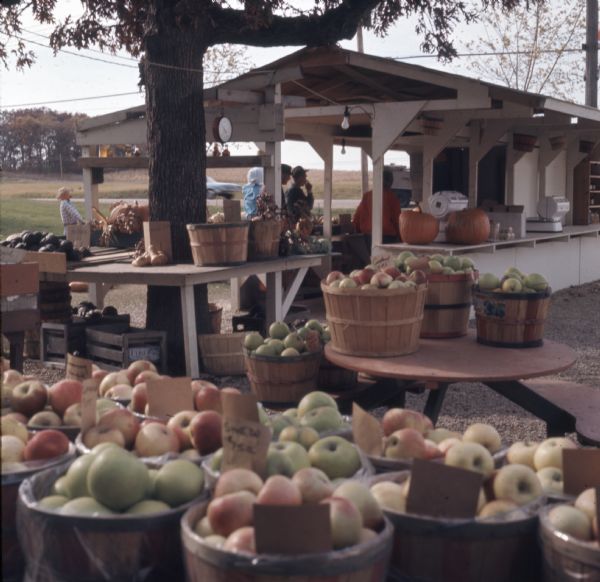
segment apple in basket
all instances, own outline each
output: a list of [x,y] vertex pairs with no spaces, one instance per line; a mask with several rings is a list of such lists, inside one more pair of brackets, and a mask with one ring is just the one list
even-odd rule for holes
[[222,416],[217,412],[212,410],[208,410],[197,413],[192,419],[189,426],[189,431],[192,443],[198,452],[202,455],[208,454],[214,452],[222,446]]
[[408,409],[398,408],[392,408],[385,413],[382,420],[382,426],[385,436],[389,436],[394,432],[401,429],[408,428],[415,429],[424,435],[429,430],[433,430],[433,425],[430,419],[420,412]]
[[247,491],[238,491],[215,498],[209,505],[207,513],[210,526],[213,532],[226,537],[238,529],[252,524],[253,516],[253,506],[257,499],[256,495]]
[[512,501],[518,505],[523,505],[531,502],[542,495],[543,491],[542,486],[535,472],[530,468],[523,465],[511,465],[510,464],[502,467],[493,477],[493,490],[495,499],[501,499]]
[[311,465],[321,470],[331,479],[344,478],[348,478],[355,474],[361,467],[361,462],[360,457],[355,447],[344,438],[337,436],[328,436],[318,441],[311,446],[308,453]]
[[492,425],[481,423],[476,423],[469,426],[465,431],[462,438],[463,442],[472,442],[481,444],[493,454],[499,451],[502,446],[501,438],[497,430]]
[[325,281],[326,285],[329,285],[335,281],[343,279],[345,277],[344,274],[339,271],[331,271],[327,276]]
[[135,452],[141,457],[146,457],[159,456],[169,453],[175,453],[179,452],[179,440],[175,432],[170,428],[157,422],[153,422],[140,428],[135,440]]
[[123,448],[125,447],[125,438],[123,434],[119,429],[107,426],[103,427],[93,426],[84,433],[82,437],[82,442],[87,448],[92,449],[102,443],[113,443]]
[[197,411],[213,410],[219,413],[222,413],[221,396],[221,391],[212,383],[200,380],[196,380],[192,382],[192,390],[194,394],[194,406]]
[[48,390],[49,403],[56,414],[62,417],[69,406],[76,403],[81,402],[83,390],[83,384],[76,380],[70,380],[66,379],[55,383]]
[[262,479],[255,473],[248,469],[238,468],[234,468],[220,475],[215,487],[214,494],[215,498],[241,491],[247,491],[257,496],[264,484]]
[[290,479],[282,475],[273,475],[266,480],[257,497],[256,503],[260,505],[301,505],[303,501],[302,494],[298,486]]
[[23,459],[25,444],[21,439],[13,435],[2,435],[1,440],[1,458],[2,464],[9,463],[17,463],[23,461]]
[[112,372],[103,378],[98,388],[98,392],[101,397],[105,397],[106,393],[114,386],[119,384],[123,384],[130,385],[129,377],[127,375],[126,371],[119,371],[117,372]]
[[292,480],[297,486],[301,492],[303,503],[317,503],[328,497],[333,495],[334,488],[328,476],[322,471],[313,467],[308,467],[300,470],[293,475]]
[[138,433],[140,429],[140,423],[133,413],[126,409],[122,408],[117,408],[107,412],[99,418],[96,426],[100,428],[104,427],[114,429],[118,429],[123,435],[126,449],[131,449],[134,445]]
[[450,447],[446,453],[445,458],[445,464],[451,466],[465,469],[482,473],[485,479],[491,476],[494,470],[494,461],[490,452],[483,446],[478,443],[468,443],[460,442]]
[[26,425],[22,423],[13,418],[8,418],[4,416],[0,419],[1,427],[0,431],[2,435],[10,436],[14,436],[20,439],[25,444],[28,442],[29,436]]
[[139,384],[148,382],[150,380],[155,380],[160,379],[160,375],[158,373],[151,370],[144,370],[137,375],[133,381],[132,386],[136,386]]
[[323,500],[321,504],[329,504],[330,514],[331,530],[333,549],[339,549],[357,544],[360,540],[362,525],[362,517],[360,512],[354,504],[348,499],[334,496]]
[[28,380],[17,385],[13,388],[11,400],[11,406],[14,411],[23,414],[28,417],[44,409],[47,401],[47,389],[42,383],[36,380]]
[[136,378],[141,372],[148,371],[158,373],[156,366],[152,362],[145,360],[138,360],[131,363],[128,367],[126,371],[127,376],[129,381],[129,384],[133,384]]
[[51,429],[47,429],[36,433],[28,442],[23,452],[23,457],[25,461],[30,461],[50,459],[56,457],[66,454],[69,449],[69,439],[61,432]]
[[534,455],[540,443],[539,442],[517,441],[508,448],[506,456],[508,463],[513,464],[520,464],[525,465],[531,468],[535,468],[534,463]]
[[372,529],[377,529],[383,524],[383,514],[379,505],[367,485],[358,481],[348,480],[338,486],[334,492],[333,497],[340,497],[345,498],[352,502],[359,510],[362,516],[363,526]]
[[562,533],[583,541],[588,541],[592,539],[592,524],[588,515],[575,507],[567,505],[559,505],[552,508],[548,514],[548,520],[553,528]]
[[406,428],[395,431],[391,436],[385,438],[383,453],[384,457],[398,460],[415,458],[424,459],[426,455],[427,446],[426,448],[425,440],[420,432],[412,428]]
[[35,414],[31,417],[27,423],[28,427],[37,427],[54,428],[59,427],[63,424],[61,417],[54,412],[50,410],[45,410]]
[[576,444],[568,438],[560,437],[553,437],[545,440],[540,443],[535,452],[533,460],[535,469],[538,470],[550,466],[562,469],[562,451],[565,449],[572,449],[576,448]]
[[198,413],[195,411],[185,410],[179,412],[168,420],[167,425],[169,427],[177,434],[179,441],[181,451],[192,447],[192,443],[190,429],[191,422]]

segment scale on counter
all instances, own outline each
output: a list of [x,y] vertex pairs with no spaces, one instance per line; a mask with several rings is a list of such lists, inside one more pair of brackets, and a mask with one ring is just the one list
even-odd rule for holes
[[439,234],[434,240],[437,242],[446,242],[446,232],[447,220],[443,219],[452,212],[459,211],[467,208],[468,204],[468,197],[457,191],[438,191],[431,196],[429,203],[430,213],[439,220],[440,224]]
[[565,197],[555,196],[547,196],[538,202],[537,208],[538,218],[528,218],[526,222],[526,228],[527,232],[563,232],[563,222],[564,216],[570,211],[570,202]]

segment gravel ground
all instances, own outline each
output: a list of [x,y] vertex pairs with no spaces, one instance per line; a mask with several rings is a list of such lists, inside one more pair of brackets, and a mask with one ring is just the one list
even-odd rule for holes
[[[562,373],[560,377],[594,386],[600,390],[600,281],[563,290],[554,294],[545,333],[547,338],[569,345],[577,352],[578,360],[574,366]],[[511,442],[522,439],[543,439],[545,435],[545,424],[481,384],[454,384],[447,393],[438,424],[453,430],[462,430],[472,422],[485,422],[496,426],[504,439]],[[143,327],[145,323],[145,290],[138,286],[123,286],[110,291],[105,302],[118,308],[119,312],[130,313],[133,325]],[[231,311],[228,299],[229,288],[227,284],[209,285],[209,300],[223,305],[223,328],[231,331]],[[42,368],[37,361],[26,360],[25,372],[39,375],[50,383],[62,377],[63,371]],[[212,378],[205,376],[221,386],[232,385],[245,389],[249,388],[245,377]],[[422,410],[427,395],[407,394],[407,407]],[[73,304],[78,303],[85,296],[73,295]],[[377,409],[375,413],[380,416],[385,410]],[[320,315],[313,310],[314,317]]]

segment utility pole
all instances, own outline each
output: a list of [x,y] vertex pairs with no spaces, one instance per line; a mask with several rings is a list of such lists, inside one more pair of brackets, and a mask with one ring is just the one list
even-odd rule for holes
[[598,44],[599,40],[598,19],[598,0],[587,0],[586,21],[586,43],[583,48],[586,50],[586,79],[585,102],[587,106],[598,107]]
[[[368,191],[368,164],[367,155],[361,147],[361,179],[362,189],[361,193]],[[363,36],[363,31],[362,26],[359,26],[357,30],[357,48],[359,53],[364,53]]]

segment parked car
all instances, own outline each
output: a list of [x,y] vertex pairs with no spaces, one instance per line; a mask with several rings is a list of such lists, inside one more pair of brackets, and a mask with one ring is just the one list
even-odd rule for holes
[[214,199],[218,196],[229,199],[233,198],[236,193],[241,193],[242,188],[240,184],[218,182],[211,177],[207,176],[206,180],[207,194],[207,199]]

